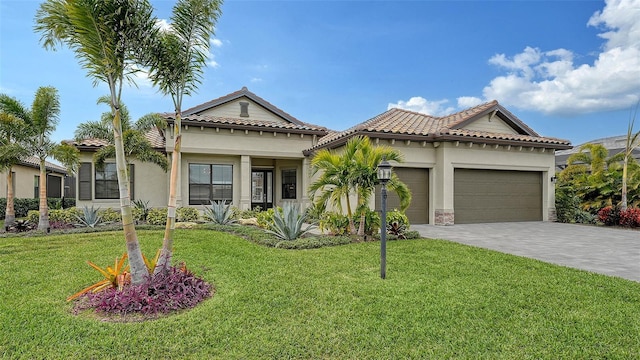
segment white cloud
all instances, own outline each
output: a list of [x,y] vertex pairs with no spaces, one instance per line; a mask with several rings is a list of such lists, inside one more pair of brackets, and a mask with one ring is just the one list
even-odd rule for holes
[[508,71],[508,74],[494,78],[483,90],[484,99],[496,99],[503,104],[550,114],[576,114],[618,109],[632,106],[638,99],[640,92],[640,20],[640,0],[609,0],[602,11],[596,12],[588,21],[588,25],[604,29],[598,36],[606,40],[602,51],[592,64],[575,65],[574,55],[570,50],[560,49],[545,51],[527,46],[523,52],[510,57],[504,54],[498,54],[490,59],[489,63]]
[[484,102],[482,99],[475,97],[461,97],[457,98],[457,104],[459,109],[465,109],[469,108],[474,107]]
[[220,39],[214,38],[215,39],[211,39],[210,42],[211,46],[218,48],[222,47],[223,46],[223,42]]
[[442,100],[430,101],[422,97],[413,97],[406,101],[400,100],[396,103],[388,103],[388,109],[397,108],[413,111],[433,116],[437,116],[448,115],[456,110],[452,107],[444,105],[449,101],[445,99]]
[[263,81],[263,79],[258,77],[252,77],[250,80],[250,82],[254,83],[258,83]]
[[156,22],[156,26],[157,26],[163,31],[167,31],[171,29],[171,26],[169,22],[165,19],[157,19]]

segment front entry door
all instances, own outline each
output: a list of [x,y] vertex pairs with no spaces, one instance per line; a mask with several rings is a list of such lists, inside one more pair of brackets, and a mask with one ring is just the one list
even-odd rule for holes
[[273,170],[254,170],[252,173],[252,209],[259,207],[263,210],[265,210],[273,207]]

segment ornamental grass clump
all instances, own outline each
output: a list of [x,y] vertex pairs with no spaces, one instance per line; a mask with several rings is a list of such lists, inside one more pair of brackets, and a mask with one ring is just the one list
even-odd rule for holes
[[173,266],[166,271],[148,277],[141,285],[128,285],[120,289],[113,287],[96,293],[90,292],[84,295],[75,307],[73,312],[77,313],[84,310],[93,309],[101,315],[114,316],[120,317],[130,315],[138,315],[151,318],[164,314],[168,314],[179,310],[192,308],[204,300],[212,296],[215,288],[182,265],[177,267]]

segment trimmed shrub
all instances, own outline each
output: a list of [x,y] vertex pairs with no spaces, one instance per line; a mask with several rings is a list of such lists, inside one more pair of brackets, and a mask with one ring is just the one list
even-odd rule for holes
[[[364,233],[367,235],[371,235],[379,231],[381,222],[380,215],[375,211],[368,208],[365,211],[365,226]],[[359,228],[361,220],[361,216],[358,211],[358,214],[354,214],[353,219],[354,224],[357,232]]]
[[608,226],[617,226],[620,222],[620,210],[616,207],[608,206],[598,211],[598,221]]
[[107,222],[112,223],[121,222],[122,220],[121,214],[120,210],[115,210],[111,208],[106,208],[108,209],[101,210],[100,213],[101,218],[103,222]]
[[349,233],[348,227],[349,225],[349,221],[347,216],[337,213],[332,212],[330,213],[324,213],[321,217],[319,224],[321,231],[328,231],[332,235],[345,235]]
[[148,214],[147,219],[148,224],[153,225],[166,225],[167,212],[167,208],[153,208],[151,209],[150,209]]
[[[39,198],[16,198],[14,201],[14,210],[16,214],[16,218],[26,217],[30,210],[39,210]],[[61,207],[65,208],[75,207],[75,199],[71,198],[66,198],[62,199],[58,198],[47,198],[49,209],[57,209]],[[6,203],[6,198],[0,198],[0,219],[5,219]]]
[[257,219],[258,225],[262,228],[269,229],[272,223],[273,225],[274,208],[267,209],[269,210],[259,212],[256,217]]
[[199,212],[196,208],[192,207],[181,207],[176,210],[177,221],[182,222],[195,222],[198,220],[199,216]]
[[30,222],[36,224],[39,222],[39,211],[37,210],[29,210],[26,216],[26,219]]
[[619,218],[620,216],[619,223],[621,226],[630,227],[640,227],[640,208],[628,208],[624,211],[620,210]]

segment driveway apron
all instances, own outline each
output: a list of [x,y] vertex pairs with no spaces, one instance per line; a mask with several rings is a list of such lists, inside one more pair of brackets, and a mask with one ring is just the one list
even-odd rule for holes
[[509,223],[465,224],[449,226],[419,225],[411,225],[411,229],[419,231],[422,237],[447,240],[515,255],[532,258],[551,263],[640,282],[640,231],[581,225],[546,222],[517,222]]

